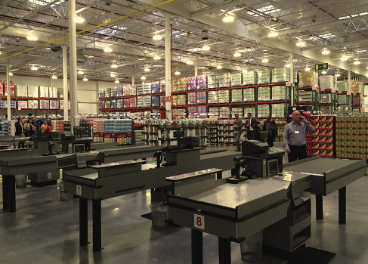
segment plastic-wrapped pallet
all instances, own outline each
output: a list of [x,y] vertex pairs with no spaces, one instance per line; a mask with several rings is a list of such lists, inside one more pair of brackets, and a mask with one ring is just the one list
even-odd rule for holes
[[218,75],[208,75],[208,89],[218,88]]
[[193,106],[195,107],[188,107],[188,118],[196,118],[198,114],[197,107]]
[[50,104],[49,100],[40,100],[39,104],[40,102],[40,109],[50,109]]
[[306,91],[300,90],[299,93],[299,102],[312,102],[312,93],[314,92],[310,91]]
[[59,109],[59,101],[55,100],[50,100],[50,109],[57,110]]
[[235,114],[238,114],[239,116],[239,118],[243,118],[244,116],[244,108],[238,107],[233,107],[232,110],[232,118],[235,118]]
[[257,75],[258,79],[257,84],[269,84],[271,81],[271,76],[270,71],[257,71]]
[[178,104],[178,96],[177,95],[173,95],[172,97],[173,101],[172,104],[173,106],[177,106]]
[[123,99],[123,107],[125,108],[129,108],[130,106],[130,99]]
[[197,103],[197,93],[195,92],[190,92],[192,93],[188,93],[188,105],[198,104]]
[[209,107],[209,115],[208,113],[209,118],[217,118],[215,119],[219,118],[219,107]]
[[[187,80],[187,89],[188,91],[192,91],[197,90],[197,87],[196,76],[190,76],[192,77],[188,77]],[[178,91],[181,91],[180,87],[180,83],[179,86]]]
[[172,92],[178,92],[178,79],[173,79],[172,82]]
[[324,76],[319,77],[319,87],[321,91],[326,90],[331,90],[336,88],[336,81],[335,83],[336,77],[332,75],[326,75]]
[[302,87],[318,87],[318,73],[317,73],[313,71],[307,71],[303,72],[299,72],[299,86]]
[[320,103],[328,103],[328,104],[332,103],[331,100],[331,94],[321,94]]
[[144,85],[142,84],[138,84],[136,89],[137,95],[144,95]]
[[181,94],[177,96],[177,104],[178,106],[182,105],[186,105],[186,96],[185,94]]
[[173,115],[175,119],[179,120],[180,119],[184,119],[186,116],[186,109],[174,109],[173,111]]
[[196,76],[197,90],[203,90],[207,89],[208,82],[207,80],[207,76],[205,75],[199,75],[201,76]]
[[152,96],[152,107],[159,107],[160,105],[160,96]]
[[206,104],[207,102],[207,93],[205,92],[197,92],[197,104]]
[[253,102],[255,101],[255,97],[254,95],[255,89],[253,88],[249,88],[247,89],[243,89],[243,102]]
[[111,96],[112,98],[117,97],[117,88],[116,87],[112,87],[111,90]]
[[219,88],[228,87],[230,87],[230,73],[221,73],[223,74],[218,74],[218,84]]
[[58,97],[58,88],[54,87],[50,87],[49,90],[49,92],[50,98],[54,98],[57,99]]
[[272,100],[285,100],[287,99],[286,86],[274,86],[270,89],[272,89]]
[[242,94],[243,90],[241,89],[233,89],[232,92],[232,96],[231,96],[233,104],[235,102],[242,102],[243,100],[243,92]]
[[271,99],[271,91],[270,87],[259,87],[258,90],[258,101],[270,101]]
[[28,100],[28,109],[37,109],[39,108],[39,104],[38,100]]
[[332,113],[332,106],[321,106],[321,114],[324,115],[331,115]]
[[122,86],[117,86],[116,89],[116,97],[122,97],[123,95],[123,90]]
[[229,118],[230,116],[230,107],[226,106],[227,107],[221,107],[219,108],[219,112],[220,118]]
[[241,86],[243,82],[243,78],[242,73],[238,73],[236,74],[231,74],[231,86],[233,87],[237,86]]
[[[188,80],[189,78],[185,77],[181,78],[178,81],[178,92],[182,91],[186,91],[189,90],[188,84],[189,80]],[[195,78],[196,77],[191,77],[191,78]]]
[[230,103],[230,91],[228,90],[219,90],[219,103]]
[[144,96],[142,97],[138,97],[137,100],[137,107],[151,107],[151,97],[149,96]]
[[207,107],[205,106],[198,106],[197,109],[198,114],[200,118],[207,118]]
[[165,96],[160,96],[160,107],[165,107],[166,103],[165,100]]
[[19,97],[28,97],[28,93],[27,90],[28,90],[26,85],[16,85],[16,96]]
[[144,93],[142,94],[148,95],[146,94],[151,94],[151,83],[149,82],[145,83],[144,84]]
[[256,107],[254,106],[248,106],[244,107],[244,113],[245,117],[248,113],[251,113],[254,118],[256,117]]
[[337,95],[337,101],[339,105],[345,104],[348,105],[349,103],[349,96],[345,94],[341,95]]
[[105,109],[110,109],[111,108],[111,104],[109,100],[106,100],[105,103]]
[[48,88],[49,87],[41,86],[39,88],[39,97],[42,98],[47,98],[49,97]]
[[160,80],[160,93],[165,93],[166,89],[166,85],[165,80]]
[[257,84],[258,81],[257,72],[250,71],[250,72],[243,73],[243,85],[250,85]]
[[156,94],[160,93],[160,85],[159,81],[155,81],[157,82],[151,82],[151,92],[152,94]]
[[130,96],[130,86],[123,86],[122,89],[122,96]]
[[355,94],[362,93],[363,89],[363,83],[359,81],[352,81],[351,84],[351,91],[355,96]]
[[119,109],[123,108],[124,107],[123,100],[124,99],[117,99],[116,108]]
[[112,99],[114,100],[111,100],[110,106],[111,104],[111,109],[116,109],[117,107],[117,103],[116,99]]
[[266,118],[270,113],[270,105],[268,104],[264,104],[256,106],[258,107],[258,118]]
[[346,81],[338,81],[337,84],[337,90],[340,92],[348,92],[349,88],[348,87],[348,82]]
[[105,98],[111,98],[111,88],[106,88],[105,93]]
[[274,68],[276,69],[272,69],[272,83],[288,82],[289,80],[290,73],[290,69],[282,68]]
[[209,91],[208,94],[208,103],[211,104],[219,103],[219,91]]
[[28,97],[34,98],[38,98],[39,96],[39,90],[38,86],[28,86]]
[[277,118],[285,118],[285,104],[272,104],[272,117]]
[[130,92],[130,96],[134,96],[137,95],[137,90],[136,92],[137,88],[134,86],[130,86],[129,90]]
[[19,110],[22,109],[28,109],[28,102],[26,101],[20,101],[19,100],[17,101],[18,107],[17,109]]

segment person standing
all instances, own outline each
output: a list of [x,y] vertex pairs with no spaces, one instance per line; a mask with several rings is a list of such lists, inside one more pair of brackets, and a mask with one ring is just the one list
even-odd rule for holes
[[253,129],[254,131],[256,121],[255,118],[252,118],[252,114],[250,113],[248,113],[247,116],[248,117],[245,123],[245,124],[247,131],[247,136],[248,140],[251,140],[253,137]]
[[28,132],[26,136],[31,137],[35,134],[35,127],[33,123],[33,119],[31,117],[28,122],[27,127],[28,128],[27,131]]
[[43,134],[47,125],[47,121],[45,120],[43,124],[41,126],[41,134]]
[[266,125],[266,131],[268,132],[268,136],[267,140],[269,147],[273,147],[273,143],[275,138],[275,133],[276,127],[274,126],[272,118],[269,116],[268,116],[265,123]]
[[23,132],[23,122],[22,117],[18,117],[18,121],[15,124],[15,136],[21,136]]
[[285,126],[283,137],[283,145],[285,150],[288,154],[288,158],[289,162],[291,162],[302,159],[307,158],[306,136],[306,132],[314,132],[315,130],[313,126],[302,116],[299,111],[294,111],[292,114],[293,121]]
[[239,115],[237,114],[235,114],[234,125],[234,134],[237,145],[237,151],[241,151],[240,140],[242,132],[243,123],[241,119],[239,119]]

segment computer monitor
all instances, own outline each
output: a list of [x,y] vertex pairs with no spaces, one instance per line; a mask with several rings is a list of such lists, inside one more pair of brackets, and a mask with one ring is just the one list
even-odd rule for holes
[[279,172],[279,168],[278,159],[269,159],[271,160],[267,160],[267,175],[268,177],[277,175]]

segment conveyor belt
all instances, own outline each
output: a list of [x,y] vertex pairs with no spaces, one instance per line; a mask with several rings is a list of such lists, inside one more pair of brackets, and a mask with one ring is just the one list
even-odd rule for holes
[[227,152],[227,149],[218,149],[214,150],[202,150],[200,153],[200,155],[206,155],[214,153]]
[[233,151],[226,151],[224,152],[219,152],[211,153],[203,155],[200,156],[201,160],[216,158],[223,157],[231,156],[236,155],[241,156],[241,152]]

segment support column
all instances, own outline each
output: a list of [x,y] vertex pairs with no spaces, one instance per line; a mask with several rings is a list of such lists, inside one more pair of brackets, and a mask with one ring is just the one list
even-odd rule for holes
[[346,224],[346,186],[340,189],[339,190],[339,224]]
[[192,259],[192,264],[203,264],[203,233],[200,231],[193,229],[191,229],[191,239]]
[[92,200],[92,205],[93,225],[93,252],[99,252],[102,250],[101,237],[101,200]]
[[98,80],[96,83],[96,111],[98,117],[99,114],[99,97],[100,83]]
[[62,46],[63,54],[63,88],[64,112],[63,110],[64,117],[64,121],[68,121],[68,115],[69,117],[68,110],[68,94],[67,77],[68,77],[67,70],[68,65],[67,64],[67,50],[68,46]]
[[9,77],[10,69],[9,60],[8,58],[7,65],[7,120],[10,121],[11,119],[11,105],[10,98],[11,94],[10,87],[10,75]]
[[351,90],[351,72],[349,69],[348,74],[348,91],[350,94]]
[[84,246],[88,245],[88,200],[80,197],[79,200],[79,222],[80,242],[80,246]]
[[193,76],[198,76],[198,62],[196,59],[194,63],[195,64],[194,68],[195,66],[195,75]]
[[70,76],[71,104],[71,128],[72,134],[74,126],[78,126],[79,124],[77,104],[77,73],[76,40],[76,22],[75,24],[76,10],[75,1],[68,1],[69,17],[68,15],[69,23],[69,44],[70,66]]
[[136,86],[135,85],[135,76],[132,76],[132,87]]
[[316,219],[319,220],[323,220],[323,196],[321,195],[316,195]]
[[290,73],[289,80],[292,85],[291,92],[291,94],[290,103],[292,107],[294,104],[294,88],[293,90],[294,84],[294,61],[293,63],[294,56],[291,52],[290,54],[290,63],[289,61],[290,67]]
[[[171,84],[172,78],[171,73],[171,28],[170,21],[171,15],[167,13],[165,13],[165,81],[166,85],[165,92],[166,97],[168,96],[172,96],[171,88]],[[165,106],[166,114],[166,118],[170,120],[172,119],[171,102],[166,101]]]
[[219,264],[231,264],[231,244],[230,240],[223,238],[219,237],[218,240],[219,259]]

